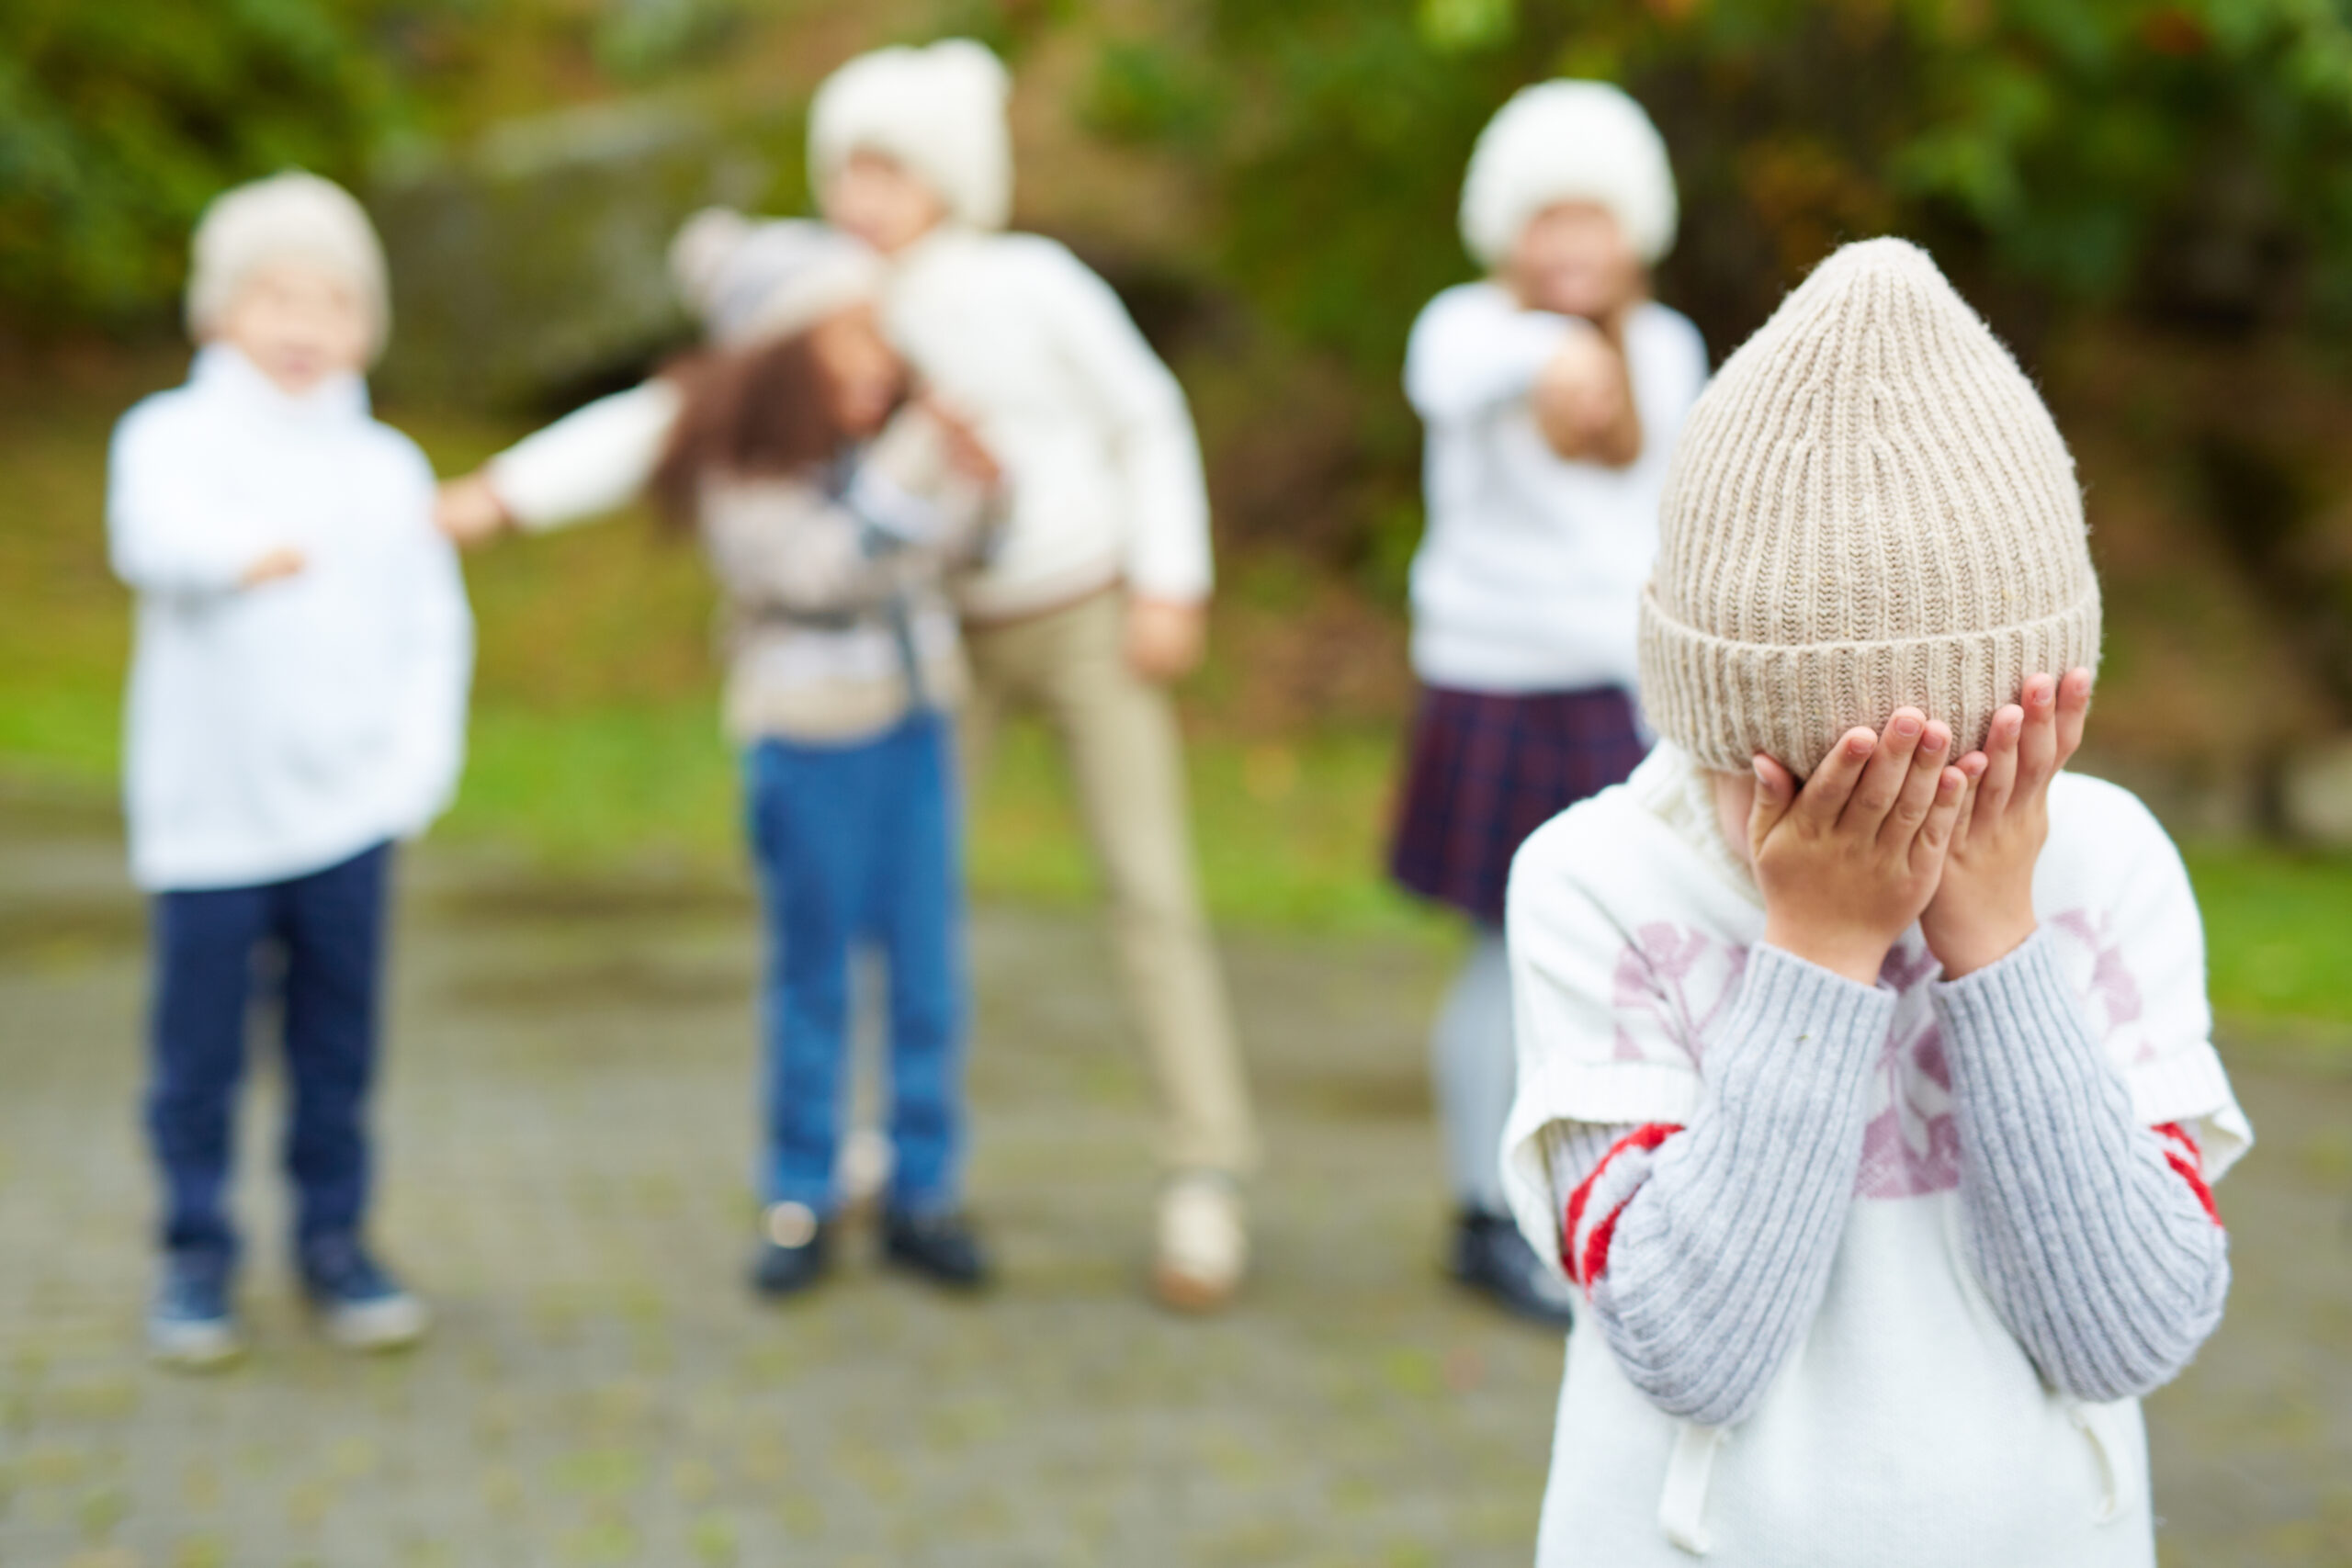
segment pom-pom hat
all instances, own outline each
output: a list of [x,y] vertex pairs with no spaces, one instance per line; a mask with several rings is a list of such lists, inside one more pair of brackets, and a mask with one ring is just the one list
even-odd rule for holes
[[192,336],[209,337],[254,272],[292,260],[321,266],[344,278],[357,297],[370,321],[369,357],[380,353],[388,338],[390,321],[384,257],[377,233],[357,200],[335,183],[304,172],[289,171],[222,192],[208,206],[194,233],[185,314]]
[[1593,202],[1611,211],[1642,261],[1654,264],[1672,248],[1679,214],[1676,187],[1663,141],[1642,107],[1614,85],[1594,81],[1556,80],[1522,88],[1494,116],[1476,142],[1462,194],[1459,222],[1465,245],[1481,265],[1494,269],[1509,255],[1528,222],[1548,206],[1573,200]]
[[929,186],[956,221],[986,231],[1003,228],[1010,216],[1012,177],[1011,145],[1006,113],[1010,82],[1002,63],[983,44],[958,38],[922,47],[890,47],[856,57],[835,71],[820,87],[812,102],[808,127],[811,182],[820,187],[854,152],[870,151],[896,159]]
[[1641,607],[1640,689],[1646,719],[1705,769],[1745,772],[1758,750],[1808,774],[1848,728],[1883,726],[1894,707],[1912,705],[1951,726],[1958,753],[1981,746],[1996,708],[2017,700],[2026,676],[2097,663],[2102,611],[2073,461],[2048,410],[2014,359],[1919,248],[1896,239],[1851,243],[1826,259],[1720,371],[1688,417],[1669,468],[1661,512],[1660,552]]

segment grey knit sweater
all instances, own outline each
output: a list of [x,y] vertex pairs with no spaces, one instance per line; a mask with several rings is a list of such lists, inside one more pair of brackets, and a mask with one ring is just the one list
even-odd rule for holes
[[[1856,1182],[1864,1117],[1863,1078],[1893,1016],[1894,993],[1856,984],[1768,946],[1753,952],[1736,1013],[1707,1054],[1702,1106],[1683,1130],[1555,1123],[1546,1135],[1548,1163],[1595,1321],[1630,1380],[1668,1413],[1712,1426],[1747,1416],[1811,1324],[1829,1278]],[[1968,1258],[2005,1324],[2056,1389],[2098,1402],[2142,1393],[2176,1376],[2218,1322],[2229,1279],[2226,1239],[2200,1191],[2167,1156],[2165,1136],[2134,1122],[2127,1091],[2103,1056],[2041,934],[1996,964],[1933,991],[1952,1073]]]

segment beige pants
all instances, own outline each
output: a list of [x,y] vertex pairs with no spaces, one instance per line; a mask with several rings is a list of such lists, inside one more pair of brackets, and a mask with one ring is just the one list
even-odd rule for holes
[[1012,709],[1032,707],[1041,713],[1061,745],[1112,909],[1115,940],[1130,998],[1150,1053],[1164,1108],[1161,1156],[1171,1168],[1245,1174],[1256,1160],[1255,1133],[1224,986],[1197,889],[1190,840],[1181,738],[1168,694],[1131,672],[1124,655],[1124,594],[1107,590],[1069,606],[1014,621],[966,627],[976,687],[965,715],[964,748],[971,778],[982,778],[994,731]]

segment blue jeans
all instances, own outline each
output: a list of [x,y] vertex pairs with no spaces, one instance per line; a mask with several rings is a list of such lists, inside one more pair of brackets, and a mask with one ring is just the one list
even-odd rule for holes
[[160,1240],[168,1248],[233,1258],[239,1243],[225,1201],[233,1166],[235,1109],[243,1077],[257,955],[267,946],[282,955],[283,1044],[289,1104],[281,1162],[296,1190],[296,1242],[361,1226],[368,1194],[370,1164],[365,1106],[375,1063],[390,847],[380,845],[323,870],[277,883],[160,894],[153,904],[154,991],[146,1124],[166,1192]]
[[750,824],[766,914],[764,1006],[768,1200],[803,1202],[822,1216],[838,1207],[835,1174],[849,1040],[851,952],[864,942],[878,947],[887,961],[891,1101],[889,1128],[896,1152],[889,1202],[903,1213],[951,1210],[959,1201],[963,1151],[962,1066],[966,984],[957,807],[948,720],[920,711],[877,739],[842,746],[764,739],[747,757]]

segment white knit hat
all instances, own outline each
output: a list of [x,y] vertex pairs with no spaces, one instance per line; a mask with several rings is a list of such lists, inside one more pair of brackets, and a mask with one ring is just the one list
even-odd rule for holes
[[210,334],[254,271],[274,264],[295,259],[326,267],[348,280],[370,320],[369,357],[380,352],[389,336],[390,318],[385,261],[377,234],[360,204],[343,187],[311,174],[291,171],[230,189],[212,199],[196,227],[185,306],[188,330],[200,339]]
[[671,271],[680,296],[717,344],[732,347],[760,339],[790,335],[841,310],[872,299],[879,293],[881,260],[860,241],[821,223],[799,219],[756,221],[731,209],[711,208],[695,215],[681,229],[670,249]]
[[1011,84],[1001,62],[981,43],[959,38],[921,48],[891,47],[856,57],[838,69],[819,88],[810,109],[809,152],[812,184],[820,186],[855,151],[885,154],[904,164],[932,188],[956,220],[978,230],[1001,230],[1010,216],[1012,176],[1010,133],[1005,111]]
[[1951,726],[1960,753],[1980,747],[1996,709],[2018,699],[2024,678],[2097,663],[2102,611],[2073,462],[2047,408],[2007,350],[1918,247],[1896,239],[1850,243],[1827,259],[1725,364],[1688,417],[1671,462],[1662,504],[1660,554],[1641,606],[1640,690],[1647,720],[1703,768],[1744,772],[1759,750],[1807,774],[1849,728],[1883,725],[1894,708],[1911,704]]
[[1473,152],[1461,198],[1460,225],[1465,245],[1481,265],[1495,268],[1508,256],[1528,222],[1545,208],[1565,201],[1590,201],[1613,213],[1632,246],[1645,263],[1656,263],[1672,248],[1678,220],[1677,190],[1664,142],[1642,107],[1617,87],[1597,81],[1556,80],[1522,88],[1498,112],[1480,134]]

